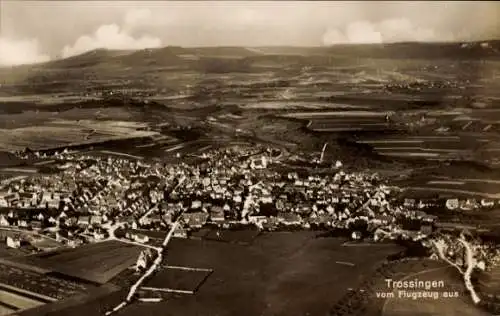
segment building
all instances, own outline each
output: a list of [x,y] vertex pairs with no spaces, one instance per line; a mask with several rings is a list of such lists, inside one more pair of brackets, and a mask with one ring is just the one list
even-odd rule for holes
[[415,199],[405,199],[404,202],[404,206],[408,208],[412,208],[416,206],[416,202]]
[[62,220],[65,226],[72,227],[70,226],[76,225],[78,221],[77,217],[73,216],[69,216],[71,217],[63,217]]
[[481,206],[486,207],[493,207],[494,205],[494,201],[487,199],[482,199],[480,203],[481,203]]
[[196,200],[192,202],[191,208],[194,209],[198,209],[202,207],[202,202],[198,200]]
[[267,217],[265,216],[260,216],[256,215],[254,216],[249,216],[249,222],[257,226],[262,229],[263,228],[263,224],[267,221]]
[[185,213],[183,214],[183,218],[186,224],[191,228],[200,228],[204,226],[207,221],[209,216],[208,214],[201,212],[198,212],[194,213]]
[[35,220],[31,221],[29,225],[30,225],[30,227],[34,230],[41,230],[42,228],[42,222],[38,220]]
[[98,241],[103,240],[106,238],[105,234],[103,232],[99,231],[94,231],[93,234],[94,240]]
[[17,237],[6,236],[6,244],[8,248],[20,248],[21,244],[21,240]]
[[168,213],[161,216],[161,220],[167,224],[167,225],[171,225],[173,222],[173,215],[170,213]]
[[420,229],[420,232],[425,235],[429,235],[433,232],[433,228],[432,225],[426,224],[428,225],[422,225]]
[[186,229],[180,225],[178,225],[174,231],[173,236],[173,237],[180,238],[187,238],[188,236]]
[[460,206],[459,204],[459,200],[457,199],[447,199],[445,204],[447,209],[451,210],[455,210],[456,209]]
[[352,232],[351,237],[351,239],[355,240],[359,240],[363,237],[362,236],[361,232],[357,231],[353,231],[355,232]]
[[133,240],[140,243],[145,243],[149,242],[149,237],[147,235],[139,234],[133,234],[132,237]]
[[37,194],[32,192],[22,192],[24,193],[19,193],[19,198],[24,204],[29,206],[33,206],[37,204]]
[[0,216],[0,226],[10,226],[9,222],[6,217],[2,214]]
[[89,226],[90,224],[90,217],[88,216],[80,216],[77,221],[77,225],[80,226]]
[[9,207],[8,202],[6,198],[9,194],[8,192],[4,191],[0,191],[0,207]]
[[138,257],[135,267],[136,271],[140,271],[145,270],[148,266],[152,258],[152,255],[148,248],[147,250],[142,251]]
[[82,243],[83,245],[83,241],[80,239],[71,239],[67,240],[67,245],[72,248],[75,248],[81,245]]
[[301,225],[302,223],[301,217],[297,214],[286,212],[280,212],[278,215],[278,221],[283,224],[286,225]]
[[210,220],[213,222],[223,222],[225,219],[224,215],[224,211],[222,207],[218,206],[213,206],[210,211]]
[[103,221],[103,220],[102,216],[96,215],[94,215],[90,217],[90,224],[93,225],[101,225]]

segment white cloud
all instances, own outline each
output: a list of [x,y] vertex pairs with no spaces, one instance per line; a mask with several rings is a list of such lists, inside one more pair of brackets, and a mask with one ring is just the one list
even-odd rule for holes
[[124,50],[133,49],[140,49],[160,47],[162,44],[160,38],[149,36],[143,36],[135,38],[129,34],[126,30],[122,29],[116,24],[111,24],[107,25],[103,25],[98,28],[95,33],[90,36],[87,35],[79,37],[72,46],[65,46],[63,49],[62,56],[67,57],[76,55],[99,48],[114,49]]
[[391,42],[414,41],[426,41],[447,40],[453,39],[449,34],[438,34],[429,28],[423,28],[412,24],[410,20],[403,18],[397,18],[395,19],[387,19],[377,23],[373,23],[366,21],[359,21],[348,24],[344,31],[337,28],[332,28],[323,34],[323,41],[324,45],[341,44],[385,43]]
[[408,19],[401,18],[397,19],[390,19],[382,21],[377,27],[379,28],[384,37],[384,42],[407,41],[431,41],[436,40],[437,37],[435,33],[432,29],[423,28],[413,25]]
[[42,62],[47,62],[50,58],[49,56],[41,53],[39,47],[38,41],[34,39],[15,40],[4,37],[0,37],[0,66],[11,66],[16,65],[37,63]]
[[345,43],[349,43],[348,39],[346,37],[339,29],[333,28],[334,29],[329,29],[323,36],[323,41],[324,45],[340,44]]
[[378,31],[374,25],[366,21],[359,21],[357,22],[350,23],[347,27],[345,32],[347,37],[350,42],[363,44],[368,43],[382,43],[382,34]]

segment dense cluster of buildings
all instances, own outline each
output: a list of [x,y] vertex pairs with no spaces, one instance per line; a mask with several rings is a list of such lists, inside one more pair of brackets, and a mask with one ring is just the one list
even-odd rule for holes
[[[389,186],[375,174],[345,171],[339,161],[326,170],[322,168],[300,168],[282,158],[278,150],[260,146],[235,146],[204,152],[198,164],[164,164],[156,161],[146,162],[90,153],[63,153],[51,157],[56,173],[40,174],[10,182],[0,190],[0,227],[13,230],[16,234],[8,234],[5,238],[8,247],[17,248],[27,244],[35,250],[44,250],[62,244],[74,247],[86,243],[97,242],[111,238],[119,238],[125,241],[151,245],[156,236],[167,231],[178,218],[181,223],[173,233],[175,237],[186,237],[207,225],[227,230],[233,227],[257,226],[261,230],[296,229],[321,229],[339,233],[354,239],[370,239],[376,241],[388,239],[404,239],[421,243],[436,257],[448,262],[465,274],[469,265],[484,270],[500,257],[495,247],[487,247],[479,240],[471,238],[466,242],[451,232],[457,226],[448,227],[435,216],[427,214],[426,210],[435,206],[433,202],[398,198],[399,189]],[[496,201],[447,199],[441,202],[441,207],[453,211],[493,207]],[[152,259],[151,252],[146,251],[138,258],[137,269],[144,269]]]
[[[66,153],[55,156],[57,172],[47,175],[40,174],[13,182],[0,190],[0,225],[34,231],[72,246],[107,239],[110,225],[120,224],[122,237],[141,243],[149,242],[148,232],[167,230],[178,215],[182,213],[181,225],[175,233],[176,237],[187,237],[189,233],[208,225],[229,228],[233,225],[254,225],[265,230],[288,229],[325,229],[343,232],[352,238],[399,239],[421,240],[432,234],[436,228],[437,217],[425,213],[426,204],[419,201],[397,199],[398,188],[389,187],[375,174],[344,172],[341,163],[334,164],[328,172],[304,171],[276,160],[276,150],[260,146],[235,146],[204,152],[198,165],[145,162],[92,154]],[[490,201],[473,202],[450,199],[446,201],[446,207],[450,209],[490,206]]]

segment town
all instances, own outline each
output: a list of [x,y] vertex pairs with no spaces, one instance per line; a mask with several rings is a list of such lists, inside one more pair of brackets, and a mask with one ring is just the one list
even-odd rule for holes
[[[340,160],[317,171],[296,169],[286,154],[275,155],[281,150],[262,145],[250,146],[236,145],[203,153],[198,164],[169,164],[101,155],[65,151],[48,157],[44,154],[34,153],[38,157],[51,160],[56,170],[50,174],[39,174],[5,183],[0,192],[1,228],[18,232],[17,237],[7,236],[5,240],[8,247],[23,249],[27,252],[47,251],[61,246],[72,247],[114,239],[128,243],[150,245],[137,259],[137,268],[144,270],[152,264],[153,258],[150,248],[159,249],[158,233],[171,231],[173,238],[190,238],[208,226],[218,231],[234,229],[279,230],[314,229],[335,232],[353,240],[371,240],[377,242],[388,240],[407,240],[420,243],[429,249],[431,256],[448,262],[461,272],[475,302],[479,301],[470,280],[471,271],[476,268],[484,270],[487,265],[498,259],[498,251],[476,239],[451,231],[439,223],[437,216],[425,213],[426,204],[416,200],[398,198],[399,188],[390,186],[377,175],[345,171]],[[493,207],[495,201],[483,200],[479,202],[469,200],[447,199],[446,204],[447,209]]]

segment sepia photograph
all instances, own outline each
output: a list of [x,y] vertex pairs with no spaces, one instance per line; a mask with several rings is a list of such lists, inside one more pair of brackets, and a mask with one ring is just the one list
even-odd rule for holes
[[38,1],[0,0],[0,316],[143,316],[488,316],[500,314],[500,2],[488,1]]

